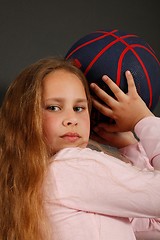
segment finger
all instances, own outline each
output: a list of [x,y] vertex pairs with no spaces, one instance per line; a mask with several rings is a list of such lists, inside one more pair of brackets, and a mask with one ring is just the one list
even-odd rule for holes
[[[91,87],[94,91],[99,99],[103,101],[104,103],[104,105],[97,100],[95,99],[96,100],[92,103],[94,103],[96,108],[104,114],[107,115],[104,112],[105,108],[104,110],[104,107],[108,107],[107,106],[112,109],[113,109],[117,106],[118,102],[117,99],[114,98],[108,94],[98,86],[96,84],[93,83],[92,82]],[[101,107],[102,105],[103,109]],[[94,99],[93,96],[92,98]]]
[[108,86],[114,94],[118,101],[122,99],[123,97],[124,99],[125,94],[118,86],[115,82],[114,82],[106,75],[105,74],[102,78],[102,79]]
[[92,102],[94,107],[100,112],[104,115],[110,117],[112,116],[113,112],[111,108],[110,108],[106,105],[104,105],[98,101],[96,99],[92,98]]
[[130,71],[128,69],[125,73],[127,81],[128,87],[128,95],[135,95],[136,94],[137,96],[137,90],[135,84],[134,79]]
[[109,105],[110,102],[113,102],[111,103],[115,102],[116,104],[116,100],[112,97],[106,92],[102,89],[96,84],[95,83],[91,83],[91,85],[90,85],[92,89],[95,93],[99,99],[101,99],[104,103]]

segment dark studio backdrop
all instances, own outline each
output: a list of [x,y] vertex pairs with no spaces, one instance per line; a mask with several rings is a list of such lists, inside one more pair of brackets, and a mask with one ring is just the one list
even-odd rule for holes
[[[13,0],[0,0],[0,103],[1,105],[6,90],[10,83],[23,68],[41,58],[52,56],[64,56],[73,43],[83,36],[92,31],[103,29],[118,29],[141,36],[149,43],[154,50],[159,60],[160,60],[160,28],[159,5],[159,0],[119,0],[83,0],[79,1],[71,0]],[[159,103],[155,110],[156,115],[160,117],[160,103]]]

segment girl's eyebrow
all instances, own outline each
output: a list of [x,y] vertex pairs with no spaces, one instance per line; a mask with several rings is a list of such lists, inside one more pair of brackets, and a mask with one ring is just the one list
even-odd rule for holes
[[77,98],[76,101],[77,102],[87,103],[89,101],[85,98]]
[[[46,102],[49,101],[64,102],[66,99],[64,98],[58,97],[54,98],[49,98],[45,100]],[[75,98],[74,101],[80,103],[81,102],[85,102],[83,103],[87,102],[86,103],[88,102],[86,98]]]

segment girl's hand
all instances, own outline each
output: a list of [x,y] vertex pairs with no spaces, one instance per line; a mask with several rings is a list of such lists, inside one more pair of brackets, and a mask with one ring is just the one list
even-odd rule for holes
[[94,83],[91,84],[91,88],[95,93],[104,103],[104,104],[101,103],[97,100],[93,98],[93,104],[96,109],[106,116],[107,116],[113,119],[115,123],[113,124],[109,124],[105,123],[106,128],[108,133],[109,132],[122,132],[133,131],[135,125],[142,119],[149,116],[154,116],[150,110],[149,110],[144,102],[138,94],[136,88],[133,78],[130,72],[131,71],[126,71],[126,75],[128,86],[128,93],[126,94],[107,76],[105,75],[102,77],[103,81],[107,84],[116,97],[114,98],[112,97],[100,88]]
[[101,144],[105,144],[109,145],[113,147],[120,148],[126,147],[126,146],[134,144],[138,142],[133,133],[131,132],[108,132],[108,128],[105,123],[101,123],[97,126],[96,126],[94,130],[95,132],[92,133],[90,137],[92,140],[96,141]]

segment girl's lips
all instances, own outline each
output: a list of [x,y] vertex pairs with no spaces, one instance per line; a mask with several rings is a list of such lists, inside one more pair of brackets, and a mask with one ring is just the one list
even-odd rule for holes
[[79,134],[75,133],[69,133],[71,132],[67,133],[61,136],[61,138],[62,138],[68,141],[73,142],[80,138]]

